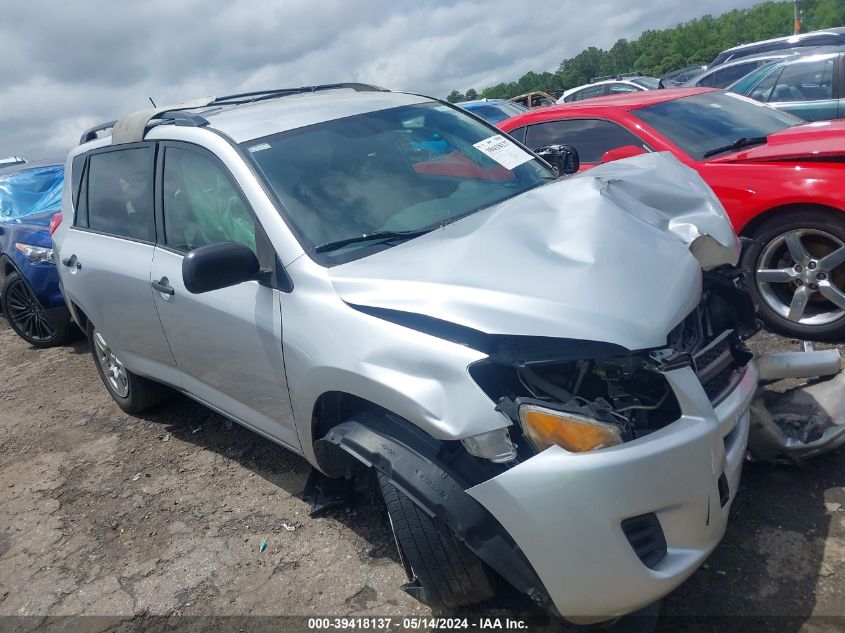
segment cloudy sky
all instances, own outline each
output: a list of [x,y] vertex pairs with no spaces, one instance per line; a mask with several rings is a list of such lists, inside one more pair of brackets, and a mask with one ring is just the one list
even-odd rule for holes
[[709,0],[705,3],[686,0],[569,0],[522,2],[511,0],[459,0],[452,2],[429,0],[283,0],[256,2],[224,0],[81,0],[74,2],[22,0],[5,3],[0,28],[3,55],[0,68],[0,156],[15,154],[33,158],[63,155],[87,127],[149,105],[148,95],[160,105],[211,94],[344,81],[360,81],[444,97],[452,89],[480,88],[516,78],[529,70],[554,70],[562,58],[570,57],[589,45],[608,47],[620,37],[635,38],[645,29],[666,27],[707,13],[718,14],[734,8],[751,6],[757,0]]

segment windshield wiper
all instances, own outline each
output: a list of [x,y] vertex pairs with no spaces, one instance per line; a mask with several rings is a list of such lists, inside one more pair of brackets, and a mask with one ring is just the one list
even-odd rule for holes
[[737,150],[755,145],[758,145],[767,143],[767,137],[763,136],[759,137],[742,137],[737,139],[728,145],[709,150],[703,154],[703,158],[707,158],[726,151]]
[[332,251],[353,243],[388,240],[409,240],[427,233],[433,229],[424,229],[426,230],[406,231],[380,231],[347,238],[319,245],[314,248],[314,252],[321,253]]

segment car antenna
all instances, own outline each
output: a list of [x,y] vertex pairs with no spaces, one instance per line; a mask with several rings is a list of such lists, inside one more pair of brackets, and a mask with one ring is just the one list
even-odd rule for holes
[[154,108],[158,108],[157,107],[151,96],[148,98],[150,102]]

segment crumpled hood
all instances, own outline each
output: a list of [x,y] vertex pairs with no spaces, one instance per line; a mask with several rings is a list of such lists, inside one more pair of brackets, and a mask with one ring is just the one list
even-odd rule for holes
[[491,334],[554,337],[609,342],[634,350],[665,345],[667,334],[700,300],[701,268],[738,261],[739,245],[722,206],[697,173],[664,154],[649,154],[610,163],[525,193],[421,237],[367,257],[328,269],[337,294],[349,304],[425,315]]

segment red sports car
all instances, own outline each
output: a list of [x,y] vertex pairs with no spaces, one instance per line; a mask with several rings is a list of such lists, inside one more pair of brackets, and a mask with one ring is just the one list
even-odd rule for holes
[[753,238],[744,250],[742,265],[754,273],[749,289],[770,328],[802,339],[841,340],[845,334],[845,130],[845,121],[809,123],[733,93],[696,88],[638,92],[543,108],[502,121],[498,126],[532,149],[565,143],[577,148],[583,168],[649,151],[669,151],[680,161],[697,170],[722,201],[738,234]]

